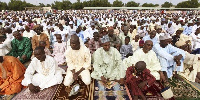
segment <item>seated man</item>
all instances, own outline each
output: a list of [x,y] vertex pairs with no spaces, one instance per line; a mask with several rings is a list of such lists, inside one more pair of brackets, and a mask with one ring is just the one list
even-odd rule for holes
[[[106,86],[106,84],[111,84],[115,82],[118,83],[115,85],[117,85],[116,87],[120,86],[118,82],[120,82],[122,85],[125,75],[125,69],[122,62],[121,57],[121,56],[118,50],[113,47],[110,47],[110,45],[109,36],[105,35],[102,39],[101,37],[102,46],[104,46],[96,50],[93,55],[93,66],[94,70],[91,74],[91,77],[97,80],[99,80],[99,84],[103,84],[100,86],[104,87],[99,89],[100,91],[104,91]],[[120,94],[116,94],[118,99],[120,100],[119,98]],[[116,91],[121,91],[117,88],[115,88]]]
[[13,94],[18,93],[20,92],[22,88],[21,81],[22,81],[24,77],[25,69],[24,65],[16,58],[11,56],[0,56],[0,95],[9,95]]
[[17,31],[16,30],[13,34],[13,36],[16,38],[12,40],[11,43],[12,48],[11,51],[6,55],[13,56],[19,58],[19,60],[23,63],[24,63],[30,60],[32,54],[32,50],[31,43],[30,39],[26,37],[22,37],[20,33]]
[[36,47],[36,49],[34,51],[34,56],[35,56],[32,60],[30,64],[26,70],[24,77],[25,75],[25,77],[22,82],[22,85],[27,86],[28,86],[30,91],[34,93],[36,93],[43,89],[48,88],[55,85],[63,83],[62,82],[63,78],[62,74],[64,73],[64,70],[58,67],[57,63],[56,62],[53,57],[46,55],[43,47]]
[[43,33],[41,28],[43,28],[41,26],[37,25],[36,24],[33,28],[34,30],[37,34],[34,35],[31,40],[32,46],[33,51],[38,45],[39,47],[39,41],[45,41],[46,42],[46,46],[44,47],[49,48],[50,44],[49,39],[47,35],[48,34]]
[[5,39],[5,37],[4,36],[0,34],[0,56],[5,56],[11,49],[11,40],[9,39]]
[[[134,98],[134,100],[138,100],[139,96],[143,99],[141,100],[146,100],[146,97],[145,96],[148,91],[149,87],[151,87],[154,83],[155,81],[156,83],[156,80],[154,76],[150,74],[150,69],[149,71],[146,67],[146,63],[144,61],[140,61],[136,63],[135,66],[132,66],[127,69],[126,74],[126,82],[128,87],[130,91],[131,96],[135,97]],[[153,92],[155,92],[154,90]]]
[[160,44],[155,44],[153,48],[154,52],[156,53],[158,58],[160,62],[161,67],[162,67],[161,71],[164,73],[165,77],[171,78],[173,75],[173,71],[175,71],[174,77],[179,78],[177,79],[183,80],[177,75],[177,71],[180,72],[184,71],[183,70],[183,61],[185,57],[185,52],[182,50],[171,45],[171,40],[169,36],[165,35],[164,36],[160,36],[159,38],[160,40]]
[[189,49],[190,45],[185,43],[185,42],[179,40],[179,41],[176,42],[176,46],[181,49],[185,51],[185,58],[183,64],[184,62],[184,71],[179,73],[179,75],[181,75],[187,79],[188,80],[192,82],[195,82],[200,83],[200,66],[199,68],[200,62],[200,56],[199,54],[195,55],[196,54],[191,54],[188,52],[188,48],[189,50],[190,48]]
[[165,81],[165,78],[162,72],[161,73],[161,68],[160,63],[155,53],[152,49],[153,45],[153,42],[151,40],[147,40],[145,43],[143,48],[138,50],[133,53],[133,56],[131,56],[123,61],[126,68],[130,67],[130,66],[134,65],[139,61],[144,61],[146,63],[147,67],[147,70],[148,68],[151,72],[151,73],[156,79],[157,80]]
[[78,36],[75,34],[71,36],[70,41],[70,46],[68,46],[66,52],[65,56],[66,58],[66,62],[68,66],[65,79],[64,80],[64,84],[65,86],[69,86],[75,81],[78,79],[78,76],[81,76],[82,81],[87,85],[89,85],[91,82],[91,78],[90,74],[89,69],[91,66],[91,55],[89,49],[84,45],[82,41],[80,41]]

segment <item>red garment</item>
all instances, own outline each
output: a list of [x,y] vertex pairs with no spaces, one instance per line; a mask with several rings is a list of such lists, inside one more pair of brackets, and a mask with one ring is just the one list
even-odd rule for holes
[[[140,76],[137,76],[133,75],[133,67],[129,67],[126,72],[126,81],[127,85],[130,90],[130,93],[133,95],[138,95],[136,96],[144,94],[145,96],[144,92],[148,90],[148,88],[152,86],[156,80],[154,76],[150,74],[150,70],[146,69],[145,68]],[[138,85],[139,84],[144,81],[146,81],[147,79],[148,87],[146,84],[141,90]]]

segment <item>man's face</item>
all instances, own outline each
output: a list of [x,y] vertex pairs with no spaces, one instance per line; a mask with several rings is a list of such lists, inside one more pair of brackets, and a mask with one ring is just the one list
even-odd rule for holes
[[145,53],[150,52],[148,51],[152,50],[153,44],[154,43],[150,41],[146,41],[144,45],[143,50]]
[[107,43],[103,43],[103,48],[105,51],[109,51],[110,47],[110,42],[105,42]]
[[128,45],[130,41],[130,39],[129,38],[125,38],[125,45]]
[[37,59],[41,61],[44,60],[45,53],[40,50],[34,50],[34,55]]
[[151,32],[150,37],[152,40],[156,35],[156,31],[152,31],[154,32]]
[[125,36],[128,34],[128,30],[125,30],[123,31]]
[[99,40],[99,35],[97,34],[94,35],[94,40],[97,41]]
[[15,39],[19,40],[23,39],[22,38],[21,34],[17,33],[16,33],[12,35],[16,38]]
[[80,48],[80,41],[78,40],[79,41],[71,40],[70,38],[70,45],[73,50],[79,50]]
[[160,46],[164,48],[169,44],[169,42],[166,38],[166,40],[160,40]]
[[41,33],[41,31],[40,27],[35,28],[34,30],[37,34],[38,35],[42,34]]
[[180,36],[182,32],[181,30],[177,30],[176,35],[176,36],[180,37]]

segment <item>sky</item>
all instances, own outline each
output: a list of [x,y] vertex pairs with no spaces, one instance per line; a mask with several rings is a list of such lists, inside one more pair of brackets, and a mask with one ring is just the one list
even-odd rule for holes
[[[129,2],[130,1],[134,1],[141,4],[146,3],[161,4],[162,4],[166,1],[170,2],[174,5],[175,5],[180,2],[184,1],[188,1],[186,0],[120,0],[123,1],[125,3]],[[35,5],[39,5],[39,3],[44,3],[46,6],[46,4],[50,4],[54,2],[55,1],[63,1],[61,0],[24,0],[27,2],[31,3]],[[0,0],[0,1],[4,2],[8,2],[7,3],[11,0]],[[71,1],[73,3],[77,1],[78,0],[68,0]],[[116,0],[107,0],[112,3],[114,3],[112,2]],[[83,1],[88,1],[86,0],[80,0]]]

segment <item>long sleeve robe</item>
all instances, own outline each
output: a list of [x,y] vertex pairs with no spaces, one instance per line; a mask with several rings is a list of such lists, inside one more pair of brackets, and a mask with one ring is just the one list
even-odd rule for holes
[[41,62],[36,58],[35,56],[32,60],[30,64],[26,70],[24,77],[25,77],[22,81],[22,85],[27,86],[32,83],[35,86],[39,86],[41,89],[42,90],[49,87],[59,84],[61,84],[63,79],[62,75],[64,72],[64,70],[58,67],[56,62],[53,57],[46,55],[46,57],[45,61]]
[[150,50],[148,53],[144,53],[143,50],[144,49],[140,49],[136,51],[133,53],[133,56],[131,56],[123,60],[124,65],[126,68],[126,69],[131,66],[133,65],[131,64],[135,65],[138,61],[143,61],[145,62],[147,66],[146,65],[147,69],[148,69],[150,70],[152,75],[157,79],[155,80],[160,80],[160,75],[158,71],[162,70],[161,69],[161,66],[159,61],[154,51]]
[[[195,82],[196,76],[199,71],[200,73],[200,66],[199,68],[200,64],[200,60],[198,60],[198,57],[200,57],[199,53],[198,55],[191,54],[185,51],[186,57],[185,55],[184,66],[184,71],[179,73],[179,74],[183,76],[188,80],[192,82]],[[193,70],[191,71],[189,71],[190,66],[191,67],[193,67]]]
[[91,77],[98,80],[101,80],[101,76],[103,76],[107,79],[112,80],[119,80],[120,78],[124,78],[125,76],[125,69],[122,62],[120,53],[115,48],[112,47],[111,46],[109,51],[105,51],[103,48],[102,46],[101,48],[97,49],[93,55],[94,63],[93,61],[93,66],[94,70],[91,74]]
[[0,93],[2,95],[10,95],[15,93],[19,93],[20,92],[22,88],[21,81],[22,81],[24,77],[25,69],[24,65],[16,58],[11,56],[4,56],[4,60],[2,64],[2,65],[6,71],[7,77],[8,78],[4,79],[2,77],[2,69],[0,69],[0,88],[2,89]]
[[[149,87],[153,85],[156,80],[154,76],[150,74],[150,70],[147,69],[147,68],[143,70],[141,75],[139,76],[133,75],[133,67],[129,67],[126,72],[126,82],[128,87],[131,92],[131,95],[137,95],[135,96],[142,95],[144,90],[145,92],[148,88],[149,85]],[[138,84],[139,84],[144,81],[147,81],[148,87],[146,84],[141,90],[138,86]]]
[[[26,37],[22,37],[22,40],[20,41],[16,39],[12,40],[11,43],[12,48],[11,51],[6,55],[17,57],[19,57],[21,62],[24,63],[30,59],[32,54],[32,50],[31,43],[30,39]],[[24,60],[21,58],[23,55],[26,55],[27,58]]]
[[39,35],[35,35],[32,37],[31,44],[32,42],[32,47],[33,51],[38,45],[39,47],[39,42],[42,41],[46,42],[46,48],[49,48],[50,44],[48,36],[44,33],[42,33],[38,36]]
[[66,49],[66,42],[62,42],[62,43],[55,42],[54,45],[52,57],[53,55],[55,59],[59,65],[64,63],[65,61],[65,54],[64,56]]
[[[185,58],[185,52],[182,50],[173,46],[170,44],[168,45],[164,48],[160,47],[160,44],[157,44],[153,46],[153,49],[155,53],[156,53],[162,67],[161,71],[166,71],[168,76],[168,78],[172,77],[173,73],[173,71],[178,71],[182,72],[183,70],[183,62]],[[184,57],[181,60],[181,65],[179,66],[177,66],[175,61],[174,60],[174,56],[178,56],[180,54]]]

